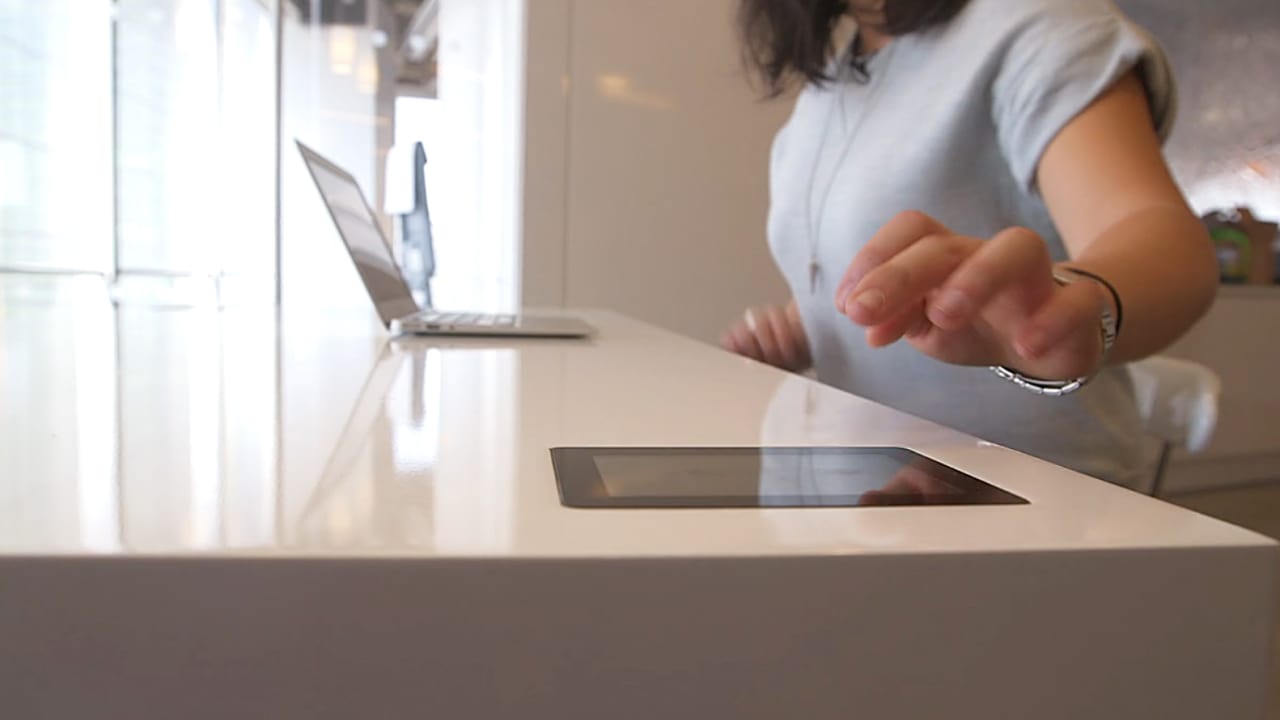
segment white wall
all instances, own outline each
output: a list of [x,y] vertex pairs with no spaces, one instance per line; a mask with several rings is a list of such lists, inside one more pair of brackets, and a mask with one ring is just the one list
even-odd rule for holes
[[524,304],[608,307],[695,337],[711,340],[749,304],[783,301],[788,295],[766,247],[767,165],[771,139],[790,111],[789,101],[760,102],[741,73],[733,32],[733,0],[535,0],[527,3],[527,84],[522,297]]
[[1166,354],[1199,362],[1213,369],[1222,379],[1223,389],[1215,435],[1209,447],[1200,455],[1176,454],[1166,477],[1166,488],[1169,493],[1214,489],[1280,479],[1280,385],[1274,378],[1280,351],[1280,297],[1280,287],[1223,287],[1212,310],[1189,334],[1168,350]]

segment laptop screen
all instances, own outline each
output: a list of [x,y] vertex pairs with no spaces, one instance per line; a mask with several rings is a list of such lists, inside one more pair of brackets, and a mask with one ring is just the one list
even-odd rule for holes
[[344,243],[347,247],[363,282],[384,324],[389,327],[392,321],[415,313],[419,310],[374,216],[365,201],[358,184],[351,175],[302,144],[297,144]]

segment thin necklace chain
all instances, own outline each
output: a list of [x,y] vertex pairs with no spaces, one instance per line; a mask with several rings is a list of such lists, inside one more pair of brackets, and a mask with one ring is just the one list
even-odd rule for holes
[[[852,130],[847,132],[843,149],[832,168],[830,178],[823,193],[816,216],[813,211],[813,198],[819,166],[823,155],[822,148],[826,145],[837,105],[841,111],[843,120],[845,105],[844,93],[835,89],[831,90],[832,100],[827,113],[818,147],[811,170],[806,197],[806,230],[809,253],[808,275],[810,296],[816,294],[821,269],[818,259],[820,234],[828,202],[837,180],[863,123],[869,114],[876,95],[882,83],[882,77],[888,71],[888,58],[885,66],[871,78],[871,86],[863,103],[862,109]],[[857,43],[855,41],[843,55],[836,67],[842,72],[852,56]],[[884,51],[885,56],[892,54]]]

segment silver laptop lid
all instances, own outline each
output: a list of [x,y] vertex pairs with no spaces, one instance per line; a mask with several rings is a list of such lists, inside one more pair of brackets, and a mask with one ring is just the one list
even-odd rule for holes
[[355,179],[347,172],[300,142],[296,141],[303,158],[328,210],[384,325],[389,328],[392,322],[420,311],[404,279],[387,242]]

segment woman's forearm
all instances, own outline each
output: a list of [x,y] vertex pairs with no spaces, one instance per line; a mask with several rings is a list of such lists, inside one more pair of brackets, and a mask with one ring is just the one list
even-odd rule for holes
[[[1183,206],[1156,206],[1132,214],[1091,242],[1079,255],[1063,265],[1082,269],[1106,279],[1115,287],[1123,305],[1123,327],[1108,360],[1114,364],[1135,361],[1164,350],[1195,324],[1212,304],[1218,285],[1218,267],[1212,243],[1202,222]],[[1099,290],[1108,298],[1109,292]]]

